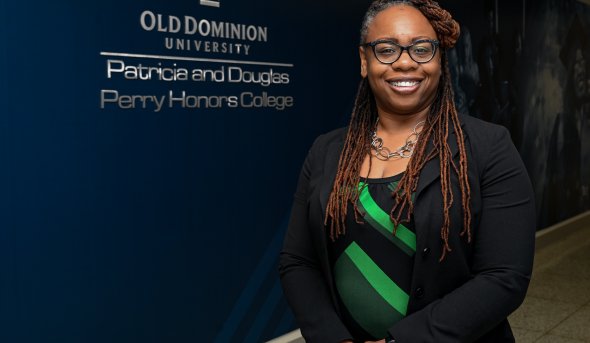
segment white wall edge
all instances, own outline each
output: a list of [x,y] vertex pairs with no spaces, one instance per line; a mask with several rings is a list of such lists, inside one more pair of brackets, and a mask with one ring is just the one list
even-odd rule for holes
[[292,331],[284,335],[267,342],[268,343],[305,343],[304,339],[303,338],[299,329]]

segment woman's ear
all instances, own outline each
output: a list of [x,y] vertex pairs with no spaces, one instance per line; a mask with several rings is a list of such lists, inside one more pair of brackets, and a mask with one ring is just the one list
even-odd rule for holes
[[361,47],[363,46],[359,47],[360,67],[360,73],[363,78],[366,78],[367,76],[367,66],[366,51],[365,47]]

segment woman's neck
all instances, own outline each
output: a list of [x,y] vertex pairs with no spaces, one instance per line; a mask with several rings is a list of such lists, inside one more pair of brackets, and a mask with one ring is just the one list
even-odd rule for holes
[[396,114],[392,114],[381,111],[378,112],[379,120],[377,131],[383,131],[389,134],[393,134],[410,131],[420,122],[426,120],[428,115],[429,109],[413,114],[400,115]]

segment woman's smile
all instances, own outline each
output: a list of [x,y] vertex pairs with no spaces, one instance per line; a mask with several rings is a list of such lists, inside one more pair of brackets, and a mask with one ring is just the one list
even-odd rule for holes
[[398,78],[385,81],[389,84],[394,92],[401,94],[399,95],[404,95],[411,94],[417,91],[420,85],[422,80],[417,78]]

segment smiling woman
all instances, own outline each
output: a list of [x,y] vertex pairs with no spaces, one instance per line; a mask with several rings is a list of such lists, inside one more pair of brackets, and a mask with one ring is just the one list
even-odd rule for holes
[[379,112],[389,115],[405,115],[416,116],[419,121],[425,119],[428,110],[435,98],[441,74],[441,54],[436,54],[437,36],[432,26],[420,11],[413,7],[397,5],[382,11],[375,16],[367,30],[365,37],[366,43],[360,46],[361,70],[361,75],[367,79],[375,97],[376,104]]
[[478,120],[456,110],[446,54],[459,37],[459,25],[437,2],[428,0],[377,0],[372,3],[364,17],[359,48],[361,81],[349,125],[318,137],[311,148],[301,171],[290,221],[280,258],[280,271],[283,288],[307,342],[495,342],[515,342],[506,317],[523,302],[531,274],[535,228],[535,213],[531,186],[526,170],[505,128]]

